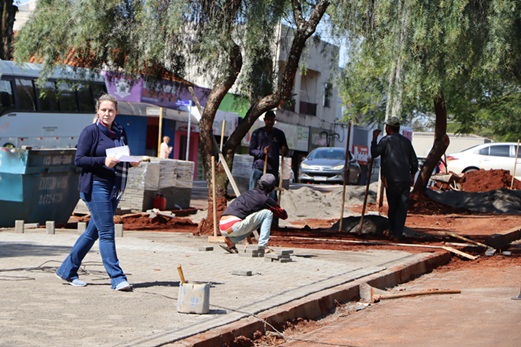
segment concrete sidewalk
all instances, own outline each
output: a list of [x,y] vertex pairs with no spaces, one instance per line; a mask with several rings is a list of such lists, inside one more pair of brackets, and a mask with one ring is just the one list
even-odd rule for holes
[[[208,242],[208,238],[181,233],[126,231],[123,237],[117,238],[117,246],[120,263],[134,287],[133,292],[117,292],[110,289],[109,280],[101,263],[97,242],[84,261],[82,279],[90,284],[85,288],[72,287],[55,277],[54,272],[68,253],[78,236],[76,230],[57,229],[55,234],[47,234],[45,229],[26,229],[24,233],[15,233],[15,229],[0,229],[0,346],[156,346],[170,344],[177,346],[213,346],[230,341],[237,335],[252,333],[255,329],[287,319],[302,316],[313,318],[325,314],[339,302],[345,302],[358,296],[358,284],[364,282],[390,287],[427,272],[450,259],[450,255],[445,252],[415,254],[401,251],[372,250],[362,251],[330,251],[294,249],[289,263],[268,262],[263,258],[252,258],[225,253],[217,244]],[[176,308],[179,288],[178,264],[182,265],[186,280],[210,283],[210,312],[206,314],[179,313]],[[233,273],[249,271],[252,276],[241,276]],[[200,250],[208,246],[214,246],[212,251]]]

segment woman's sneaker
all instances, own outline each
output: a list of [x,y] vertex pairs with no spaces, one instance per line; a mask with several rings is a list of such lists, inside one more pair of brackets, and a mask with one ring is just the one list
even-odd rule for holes
[[132,290],[132,286],[126,281],[123,281],[117,285],[114,289],[118,291],[130,291]]
[[55,272],[56,277],[57,277],[71,285],[77,287],[83,287],[87,286],[87,283],[83,281],[79,280],[79,278],[77,278],[70,280],[65,279],[60,276],[56,273]]

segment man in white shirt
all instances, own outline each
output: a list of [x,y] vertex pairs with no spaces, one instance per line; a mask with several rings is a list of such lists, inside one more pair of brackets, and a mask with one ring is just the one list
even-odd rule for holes
[[172,146],[169,146],[170,138],[169,136],[164,136],[163,139],[163,141],[160,146],[160,151],[159,158],[168,158],[173,148]]

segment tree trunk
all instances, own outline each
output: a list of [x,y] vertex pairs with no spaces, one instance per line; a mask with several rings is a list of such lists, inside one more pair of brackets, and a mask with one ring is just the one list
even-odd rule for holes
[[1,40],[0,47],[0,59],[5,60],[11,60],[12,58],[13,29],[16,13],[18,11],[18,7],[13,5],[13,0],[4,0],[0,2],[0,36]]
[[[201,120],[199,125],[201,138],[200,146],[207,183],[208,189],[208,209],[207,218],[203,220],[199,227],[199,233],[205,235],[209,235],[213,233],[214,227],[213,208],[214,202],[217,210],[217,221],[226,207],[226,193],[228,181],[226,174],[222,164],[218,165],[219,159],[219,149],[213,133],[213,124],[217,110],[222,100],[236,80],[242,67],[242,57],[239,46],[235,45],[230,53],[230,63],[228,67],[226,77],[221,81],[217,81],[209,95],[204,110],[201,109],[199,104],[197,105],[202,115]],[[212,156],[215,157],[215,181],[212,180]],[[233,149],[231,156],[227,155],[227,159],[230,164],[233,160]],[[216,197],[212,197],[213,189],[213,183],[215,186]]]
[[449,145],[450,141],[448,135],[446,134],[447,122],[447,111],[444,97],[442,92],[434,98],[434,104],[436,119],[435,125],[434,142],[433,146],[429,152],[415,184],[412,193],[416,200],[424,197],[426,190],[426,185],[430,178],[434,169],[439,162]]

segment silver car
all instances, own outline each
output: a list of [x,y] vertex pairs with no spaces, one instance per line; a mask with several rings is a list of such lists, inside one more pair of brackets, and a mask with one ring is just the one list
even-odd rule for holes
[[[319,147],[310,152],[301,163],[299,169],[299,182],[304,183],[343,183],[344,168],[346,155],[346,149],[338,147]],[[349,152],[349,173],[348,184],[358,184],[361,170],[360,165]]]

